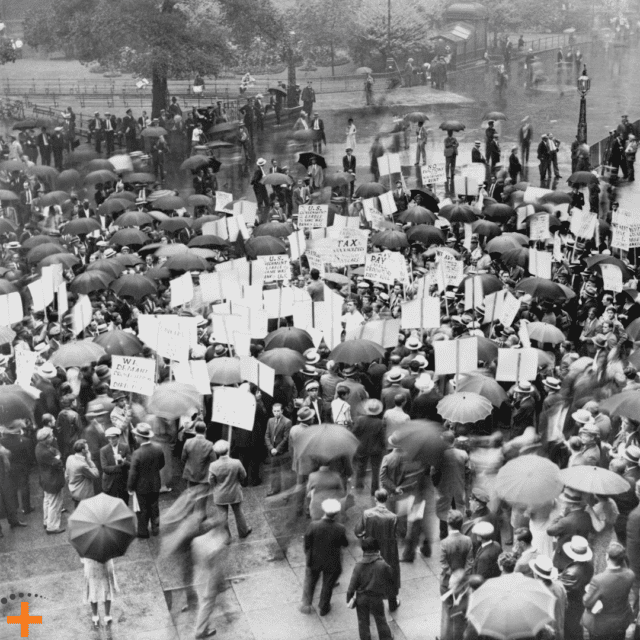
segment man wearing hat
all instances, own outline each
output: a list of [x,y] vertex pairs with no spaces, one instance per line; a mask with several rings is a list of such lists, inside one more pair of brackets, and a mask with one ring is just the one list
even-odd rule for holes
[[502,574],[498,565],[498,558],[502,552],[502,547],[493,539],[494,533],[494,527],[491,523],[484,521],[478,521],[471,530],[471,533],[478,539],[479,543],[474,558],[471,573],[481,575],[485,580],[497,577]]
[[392,579],[388,593],[390,611],[395,611],[400,604],[398,596],[400,585],[400,564],[398,544],[396,536],[398,520],[397,516],[387,508],[388,493],[386,489],[382,488],[375,491],[375,506],[364,511],[354,531],[355,535],[360,538],[374,538],[379,544],[381,556],[392,569]]
[[[345,149],[345,154],[342,159],[343,171],[347,173],[351,174],[355,176],[356,172],[356,158],[353,154],[353,150],[350,146]],[[350,182],[349,189],[349,197],[353,198],[355,180]]]
[[302,407],[297,414],[297,424],[292,427],[289,433],[289,447],[292,457],[292,469],[296,475],[296,490],[300,492],[298,508],[300,514],[302,513],[305,502],[304,498],[306,494],[305,488],[309,475],[313,468],[311,462],[307,456],[303,457],[300,455],[301,443],[304,438],[304,431],[313,423],[315,416],[313,410],[308,407]]
[[562,572],[572,561],[570,556],[566,554],[564,546],[576,535],[586,539],[594,533],[591,517],[586,511],[582,492],[574,490],[566,486],[561,497],[565,506],[562,512],[547,529],[547,535],[557,538],[556,547],[553,559],[555,566]]
[[100,458],[102,470],[102,489],[104,493],[113,497],[120,498],[128,505],[129,503],[129,494],[127,490],[127,482],[131,459],[131,453],[128,445],[120,441],[121,431],[118,427],[111,427],[106,430],[105,435],[109,443],[100,449]]
[[553,565],[552,560],[547,556],[543,555],[539,555],[528,561],[527,566],[533,577],[543,583],[555,597],[554,616],[553,625],[556,639],[564,639],[565,620],[565,616],[567,604],[567,592],[562,582],[558,580],[558,571]]
[[106,124],[104,120],[100,116],[99,112],[96,111],[93,118],[89,121],[88,128],[90,136],[94,138],[95,150],[99,155],[101,152],[101,145]]
[[229,443],[225,440],[219,440],[214,444],[213,451],[219,457],[209,467],[209,481],[213,488],[213,501],[216,508],[223,520],[229,536],[231,535],[228,526],[228,515],[229,507],[232,508],[236,522],[238,534],[241,539],[246,538],[253,530],[247,524],[241,507],[243,498],[241,483],[246,479],[247,475],[244,467],[240,461],[229,456]]
[[[601,460],[601,451],[599,446],[600,432],[593,421],[587,421],[579,430],[579,435],[582,445],[581,451],[570,461],[569,466],[577,466],[581,465],[594,466],[600,466]],[[588,411],[580,410],[585,412],[592,416]]]
[[72,454],[74,442],[81,437],[82,431],[82,422],[79,414],[76,409],[78,404],[74,395],[70,394],[65,394],[60,400],[61,411],[58,415],[55,428],[57,441],[62,461],[66,462],[67,457]]
[[371,495],[374,495],[379,486],[380,467],[386,447],[385,436],[385,429],[381,414],[383,410],[382,401],[375,399],[368,399],[363,402],[359,409],[360,413],[354,422],[352,433],[358,438],[359,442],[354,458],[356,470],[355,483],[355,488],[363,488],[367,467],[370,460],[371,468]]
[[529,381],[522,380],[514,386],[512,391],[514,396],[511,415],[511,438],[521,436],[526,428],[537,424],[536,405],[533,397],[534,387]]
[[471,163],[478,163],[486,165],[486,161],[485,157],[481,151],[481,141],[477,139],[474,143],[474,146],[471,151]]
[[114,392],[112,399],[116,405],[110,413],[110,420],[112,425],[120,430],[120,441],[128,444],[130,430],[132,423],[132,412],[128,402],[128,394],[123,391],[119,390]]
[[320,520],[311,522],[304,536],[304,547],[306,558],[306,567],[302,603],[299,610],[303,613],[308,614],[312,612],[312,601],[317,583],[321,575],[323,579],[319,603],[319,616],[326,616],[331,609],[330,601],[334,587],[342,571],[341,552],[342,548],[348,547],[348,542],[345,526],[335,521],[337,515],[341,509],[340,501],[334,499],[326,499],[321,505],[324,515]]
[[300,408],[309,407],[314,413],[314,418],[311,424],[321,424],[323,421],[325,416],[330,412],[328,407],[325,407],[323,400],[319,397],[320,385],[317,379],[313,379],[305,382],[304,389],[305,395]]
[[344,381],[339,382],[336,386],[335,398],[339,397],[337,392],[341,388],[346,388],[349,392],[346,400],[350,406],[351,419],[354,421],[358,414],[358,408],[359,404],[370,397],[364,386],[359,380],[360,375],[358,369],[354,366],[347,366],[343,371]]
[[161,446],[151,442],[154,434],[150,426],[145,423],[141,423],[132,431],[139,448],[132,454],[130,470],[127,485],[127,489],[130,495],[135,492],[140,509],[137,513],[138,527],[138,538],[149,538],[149,521],[151,524],[151,535],[159,535],[159,494],[161,486],[160,470],[165,466],[165,457]]
[[565,640],[582,640],[583,634],[581,619],[584,612],[583,600],[586,589],[594,574],[593,554],[585,537],[575,535],[562,545],[563,551],[568,558],[569,562],[560,574],[560,580],[565,587],[568,599],[564,628]]
[[490,511],[488,505],[490,501],[490,496],[484,489],[477,487],[473,489],[469,498],[469,505],[471,512],[469,519],[463,525],[462,532],[466,535],[470,535],[474,544],[474,554],[480,543],[480,541],[473,531],[474,526],[480,522],[487,522],[491,524],[493,528],[494,539],[499,542],[501,538],[497,515]]
[[269,197],[267,188],[262,181],[267,175],[264,168],[266,165],[266,160],[263,158],[259,158],[256,163],[256,169],[250,183],[253,188],[259,210],[261,209],[264,217],[269,207]]

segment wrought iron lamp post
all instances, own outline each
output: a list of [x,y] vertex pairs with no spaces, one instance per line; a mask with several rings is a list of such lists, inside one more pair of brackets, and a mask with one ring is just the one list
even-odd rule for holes
[[586,96],[590,88],[590,79],[587,74],[585,67],[577,81],[577,89],[580,94],[580,104],[579,117],[577,131],[577,136],[578,142],[582,144],[587,142],[587,129],[586,106]]

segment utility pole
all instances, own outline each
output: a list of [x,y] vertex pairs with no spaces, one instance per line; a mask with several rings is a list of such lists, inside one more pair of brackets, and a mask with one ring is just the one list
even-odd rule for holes
[[387,46],[388,50],[387,52],[387,56],[391,56],[391,0],[388,0],[388,10],[387,33]]

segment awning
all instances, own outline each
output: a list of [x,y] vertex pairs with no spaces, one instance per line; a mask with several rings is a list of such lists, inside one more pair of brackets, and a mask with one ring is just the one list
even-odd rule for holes
[[435,40],[441,38],[454,42],[460,42],[468,40],[474,30],[472,26],[465,23],[456,23],[455,25],[447,27],[447,28],[430,38],[430,40]]

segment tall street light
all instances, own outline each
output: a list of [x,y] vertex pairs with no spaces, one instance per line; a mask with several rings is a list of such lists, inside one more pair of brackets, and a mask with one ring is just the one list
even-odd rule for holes
[[296,68],[295,63],[296,59],[295,40],[296,35],[295,31],[290,31],[289,34],[287,54],[288,74],[287,99],[287,106],[290,108],[294,108],[298,106],[298,102],[296,86],[297,82],[296,77]]
[[579,117],[577,131],[577,139],[580,144],[587,143],[587,128],[586,105],[586,96],[590,88],[590,79],[587,74],[585,66],[580,77],[577,79],[577,89],[580,94],[580,104]]

